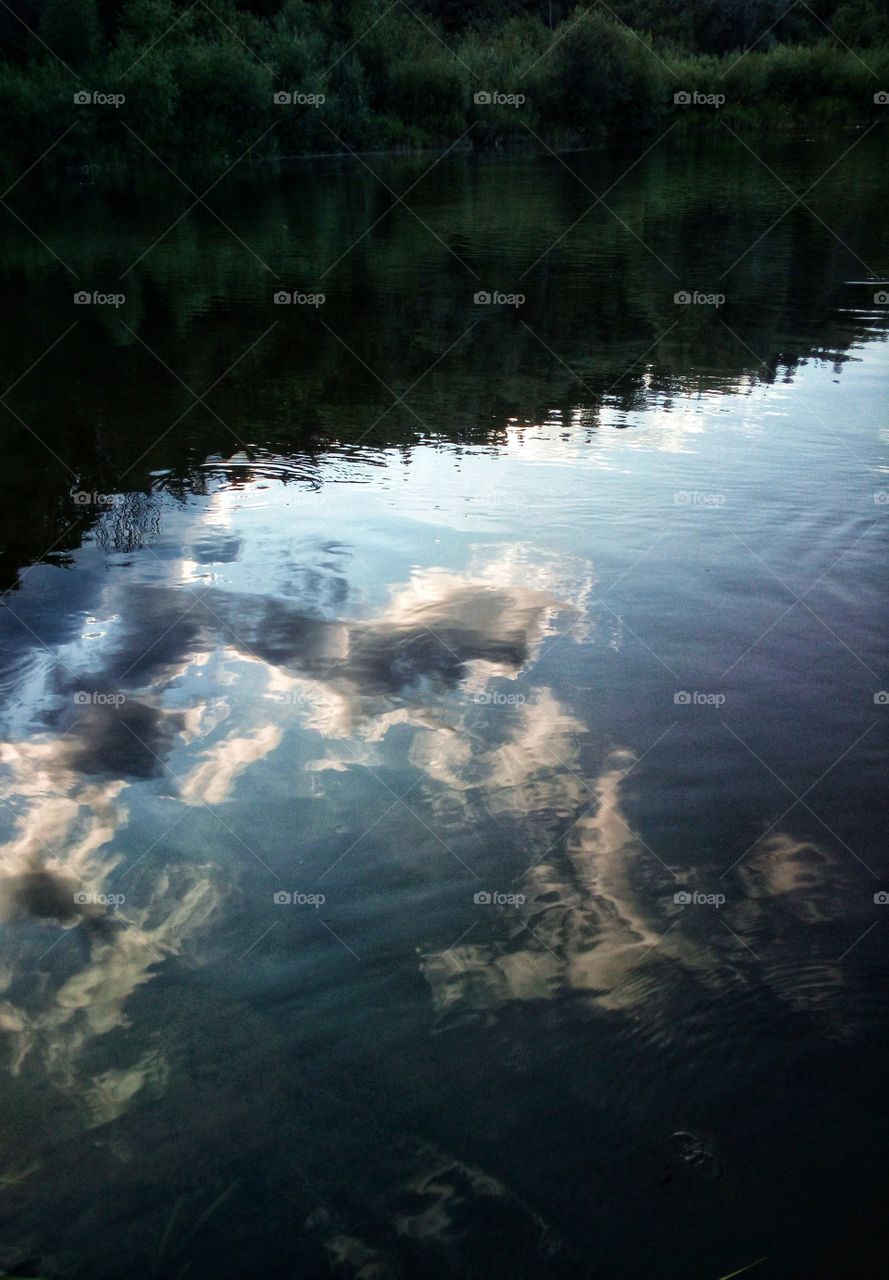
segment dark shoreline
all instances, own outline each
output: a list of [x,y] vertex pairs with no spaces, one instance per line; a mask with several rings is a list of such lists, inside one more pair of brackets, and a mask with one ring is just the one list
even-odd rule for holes
[[[247,156],[239,162],[225,151],[181,164],[178,156],[163,157],[175,174],[217,176],[220,166],[230,166],[240,172],[281,171],[310,162],[361,162],[367,159],[408,160],[425,156],[442,159],[449,155],[486,161],[497,159],[599,154],[620,149],[631,150],[634,143],[643,147],[659,139],[658,131],[653,129],[640,136],[609,132],[594,140],[540,137],[536,140],[519,139],[477,144],[466,143],[362,148],[358,146],[332,150],[314,150],[276,155]],[[0,156],[0,173],[16,187],[25,174],[32,180],[42,174],[45,181],[70,180],[118,183],[157,176],[158,162],[146,154],[144,159],[68,160],[59,165],[34,163],[32,173],[18,171]],[[828,121],[789,122],[782,127],[762,124],[732,124],[729,131],[740,133],[747,139],[799,138],[801,142],[870,131],[883,122],[863,119],[853,123]],[[699,125],[687,123],[674,130],[674,137],[687,141],[712,139],[721,135],[720,121]]]

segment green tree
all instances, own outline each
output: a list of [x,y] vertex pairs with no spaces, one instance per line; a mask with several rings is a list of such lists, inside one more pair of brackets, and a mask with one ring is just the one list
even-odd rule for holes
[[101,44],[101,26],[95,0],[48,0],[39,24],[39,35],[50,50],[75,70],[84,68],[94,63],[98,56]]

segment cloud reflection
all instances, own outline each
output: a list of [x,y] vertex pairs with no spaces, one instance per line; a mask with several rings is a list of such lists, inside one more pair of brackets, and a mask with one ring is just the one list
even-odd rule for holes
[[[468,941],[424,956],[420,966],[430,986],[440,1027],[491,1018],[510,1002],[552,1000],[573,996],[601,1010],[631,1012],[657,1026],[675,1008],[681,980],[690,979],[716,998],[763,980],[776,996],[797,1011],[822,1014],[828,1035],[848,1035],[851,1017],[843,1002],[844,972],[839,962],[817,953],[803,954],[787,919],[810,926],[839,917],[850,888],[850,871],[834,854],[782,831],[770,837],[722,888],[729,899],[727,930],[715,915],[702,933],[699,918],[674,901],[674,892],[682,882],[706,883],[708,868],[685,872],[681,880],[654,857],[631,827],[622,808],[621,781],[634,759],[627,751],[615,751],[593,784],[591,812],[581,812],[564,840],[511,885],[525,900],[503,916],[491,942]],[[759,957],[744,939],[766,937],[765,955]]]
[[[621,784],[633,756],[615,750],[592,778],[580,755],[590,727],[534,670],[545,645],[594,637],[591,565],[517,544],[475,550],[465,571],[436,566],[414,570],[380,606],[358,617],[332,616],[331,607],[348,597],[345,580],[332,590],[330,573],[299,572],[303,599],[235,589],[213,581],[173,585],[183,565],[106,587],[101,636],[48,669],[43,717],[48,731],[0,746],[4,796],[15,806],[15,831],[0,851],[0,912],[23,932],[4,939],[1,962],[6,976],[0,1021],[10,1040],[10,1070],[38,1060],[52,1083],[79,1102],[88,1125],[104,1124],[123,1114],[136,1098],[164,1091],[169,1070],[161,1052],[134,1039],[129,1060],[96,1070],[90,1047],[96,1039],[128,1027],[133,997],[170,957],[181,955],[213,918],[221,904],[220,866],[192,863],[162,869],[141,899],[110,916],[91,902],[112,883],[122,856],[114,847],[138,788],[151,787],[190,809],[228,804],[257,769],[283,749],[289,734],[301,733],[310,757],[302,765],[313,777],[379,761],[384,745],[420,776],[419,789],[432,820],[464,833],[489,820],[520,836],[528,868],[516,883],[526,899],[518,913],[495,924],[491,935],[420,956],[440,1025],[495,1017],[506,1004],[574,997],[594,1009],[659,1020],[683,979],[717,993],[746,982],[744,944],[780,902],[804,925],[831,919],[842,873],[827,853],[775,834],[737,873],[732,937],[701,935],[673,902],[675,876],[653,859],[624,816]],[[773,992],[795,1008],[836,1012],[837,967],[814,964],[805,984],[796,984],[775,964],[762,969]],[[193,542],[199,564],[236,558],[242,544],[217,536]],[[76,930],[80,941],[44,964],[51,928]],[[16,985],[27,964],[43,974],[37,995]],[[119,706],[91,696],[107,690],[127,691]],[[84,705],[71,700],[74,688],[90,694]],[[90,902],[76,903],[76,890],[88,890]]]

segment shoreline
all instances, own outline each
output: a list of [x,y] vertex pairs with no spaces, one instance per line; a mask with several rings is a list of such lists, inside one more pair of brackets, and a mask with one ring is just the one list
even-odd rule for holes
[[[352,162],[374,157],[393,160],[425,156],[445,158],[449,155],[480,160],[527,158],[536,155],[558,157],[577,154],[600,154],[638,142],[643,143],[658,137],[657,129],[650,129],[642,136],[608,131],[599,139],[587,140],[539,136],[532,140],[518,139],[485,143],[438,143],[429,145],[362,148],[358,146],[320,151],[316,150],[244,157],[240,163],[227,152],[222,151],[178,165],[177,171],[188,174],[214,171],[220,164],[243,170],[273,170],[315,161]],[[675,128],[675,136],[687,142],[690,138],[713,139],[725,132],[766,139],[798,137],[801,141],[838,135],[875,131],[882,122],[863,119],[856,122],[811,121],[789,122],[783,126],[774,124],[733,122],[721,129],[719,120],[700,124],[685,122]],[[128,180],[156,173],[157,161],[146,155],[146,159],[63,160],[55,165],[44,162],[40,167],[48,179],[77,178],[83,180],[109,178]],[[4,177],[14,176],[17,182],[21,176],[9,163],[0,165]],[[180,159],[174,151],[172,164]]]

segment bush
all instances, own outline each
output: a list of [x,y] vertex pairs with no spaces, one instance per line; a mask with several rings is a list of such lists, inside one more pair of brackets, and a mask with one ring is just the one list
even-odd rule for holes
[[390,110],[407,124],[412,124],[424,131],[430,140],[452,139],[465,129],[465,112],[471,96],[470,86],[461,74],[461,68],[454,58],[446,54],[440,57],[433,54],[422,58],[412,58],[399,61],[392,68],[389,75]]
[[200,160],[213,153],[234,158],[257,140],[263,129],[274,122],[273,103],[274,82],[269,72],[239,46],[220,45],[190,41],[173,54],[170,68],[179,90],[173,127],[173,146]]
[[[235,159],[274,125],[253,156],[338,149],[337,137],[354,149],[452,142],[471,125],[476,146],[528,138],[527,127],[550,144],[654,130],[668,114],[688,128],[713,127],[721,119],[746,127],[860,121],[876,116],[874,90],[889,87],[889,0],[819,0],[818,10],[848,44],[865,48],[864,61],[820,25],[805,8],[792,9],[750,53],[736,51],[755,40],[781,8],[778,0],[612,0],[617,17],[568,8],[565,0],[494,0],[463,8],[456,1],[409,0],[424,21],[382,0],[214,0],[209,7],[173,0],[12,0],[58,55],[81,76],[84,88],[127,94],[124,109],[72,112],[72,77],[0,5],[0,29],[10,35],[0,67],[0,117],[8,162],[29,161],[56,142],[75,118],[78,127],[46,157],[49,168],[73,160],[104,165],[126,144],[128,156],[144,154],[120,126],[124,121],[164,158]],[[672,111],[672,93],[679,88],[727,95],[722,111]],[[274,91],[326,95],[324,107],[276,105]],[[525,96],[522,105],[475,104],[476,91]]]
[[89,112],[74,117],[78,126],[59,144],[59,140],[72,123],[74,82],[64,69],[54,62],[41,64],[25,69],[0,65],[0,131],[4,139],[4,161],[18,169],[36,159],[49,147],[54,147],[47,159],[58,165],[90,152],[95,119],[94,114]]
[[81,70],[93,64],[98,56],[101,43],[101,29],[95,0],[48,0],[39,24],[39,35],[49,49],[58,57],[75,70]]
[[882,12],[872,0],[848,0],[838,7],[831,22],[831,27],[839,39],[852,47],[867,49],[883,44],[889,43],[889,14],[884,7]]
[[866,68],[836,44],[827,42],[813,47],[792,46],[775,48],[765,59],[764,95],[780,103],[790,104],[797,108],[823,98],[861,100],[868,85],[872,78]]
[[649,49],[640,38],[596,14],[576,20],[566,36],[540,62],[530,76],[534,101],[538,104],[544,121],[567,129],[583,138],[595,138],[608,129],[622,130],[648,127],[662,110],[665,72]]
[[123,121],[151,146],[162,154],[169,148],[175,137],[175,120],[180,94],[177,82],[177,66],[174,57],[160,45],[147,56],[140,59],[130,46],[118,50],[109,61],[110,83],[126,96],[126,109],[118,113]]

